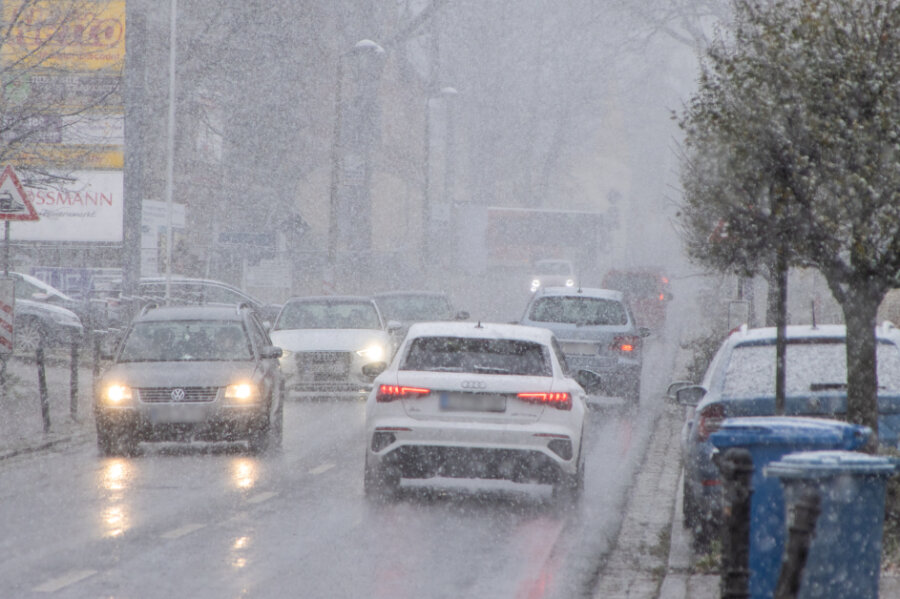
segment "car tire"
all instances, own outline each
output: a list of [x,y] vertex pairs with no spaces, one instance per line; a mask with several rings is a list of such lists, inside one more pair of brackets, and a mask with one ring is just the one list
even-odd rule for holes
[[641,384],[640,375],[639,375],[634,378],[627,381],[624,393],[625,399],[629,401],[633,405],[638,405],[640,401]]
[[569,507],[577,504],[583,494],[584,486],[584,461],[583,454],[580,451],[577,470],[575,474],[563,474],[553,487],[553,497],[555,502],[562,507]]
[[682,513],[683,515],[683,527],[692,531],[698,523],[699,518],[698,509],[694,500],[693,495],[689,488],[686,478],[684,478],[682,487],[683,499]]
[[398,490],[401,477],[399,471],[393,468],[388,469],[370,464],[368,458],[366,460],[364,476],[364,494],[369,499],[379,501],[389,500],[394,498]]
[[250,453],[254,455],[261,455],[269,450],[272,434],[272,428],[267,414],[265,419],[258,424],[253,426],[249,433],[247,441]]
[[18,352],[25,354],[34,354],[38,347],[46,347],[48,338],[45,326],[37,318],[25,318],[16,326],[15,336],[16,348]]
[[271,438],[270,449],[277,451],[281,450],[283,446],[283,430],[284,408],[283,400],[277,408],[271,430]]

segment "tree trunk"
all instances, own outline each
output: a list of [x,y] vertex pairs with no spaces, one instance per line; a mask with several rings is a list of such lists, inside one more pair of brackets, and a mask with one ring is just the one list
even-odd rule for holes
[[875,322],[880,299],[872,295],[862,282],[855,285],[849,285],[845,301],[841,304],[846,324],[847,386],[847,420],[852,423],[868,426],[873,430],[873,437],[867,449],[874,452],[877,448],[878,420],[876,350]]

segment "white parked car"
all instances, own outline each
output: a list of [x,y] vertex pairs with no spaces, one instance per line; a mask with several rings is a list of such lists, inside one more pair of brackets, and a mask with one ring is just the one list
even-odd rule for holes
[[371,389],[373,380],[386,366],[392,355],[391,329],[399,328],[399,323],[386,323],[373,300],[367,297],[349,296],[316,296],[294,298],[285,303],[270,331],[273,344],[282,349],[281,368],[286,380],[286,391],[290,397],[340,396],[364,398]]
[[568,374],[563,355],[550,330],[511,324],[460,322],[430,322],[413,324],[390,366],[376,379],[366,405],[366,429],[365,488],[369,497],[391,497],[403,478],[449,477],[454,478],[501,479],[517,482],[553,484],[555,496],[567,501],[577,497],[583,487],[584,459],[582,444],[586,409],[585,390],[598,382],[594,373],[580,371],[574,379]]

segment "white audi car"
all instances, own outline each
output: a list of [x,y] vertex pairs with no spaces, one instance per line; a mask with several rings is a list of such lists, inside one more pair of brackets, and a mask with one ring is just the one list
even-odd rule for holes
[[398,322],[385,322],[374,301],[368,297],[346,296],[295,297],[286,302],[270,330],[272,342],[282,349],[281,368],[286,381],[286,391],[291,398],[334,396],[364,399],[371,389],[373,378],[385,368],[393,353],[391,331],[400,327]]
[[431,322],[413,324],[389,367],[375,381],[366,406],[366,428],[365,491],[369,497],[390,498],[404,478],[428,478],[435,477],[497,479],[553,485],[554,496],[566,501],[577,498],[583,486],[584,464],[582,445],[586,408],[585,393],[600,383],[596,375],[582,370],[573,378],[567,372],[563,355],[550,330],[511,324],[460,322]]

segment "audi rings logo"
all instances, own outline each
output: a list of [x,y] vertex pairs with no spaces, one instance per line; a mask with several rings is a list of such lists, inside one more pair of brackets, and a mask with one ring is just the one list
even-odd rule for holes
[[184,389],[180,388],[176,388],[171,391],[171,397],[172,401],[177,402],[183,401],[185,398],[185,393]]
[[464,389],[477,390],[486,388],[486,383],[482,381],[463,381],[460,386]]

